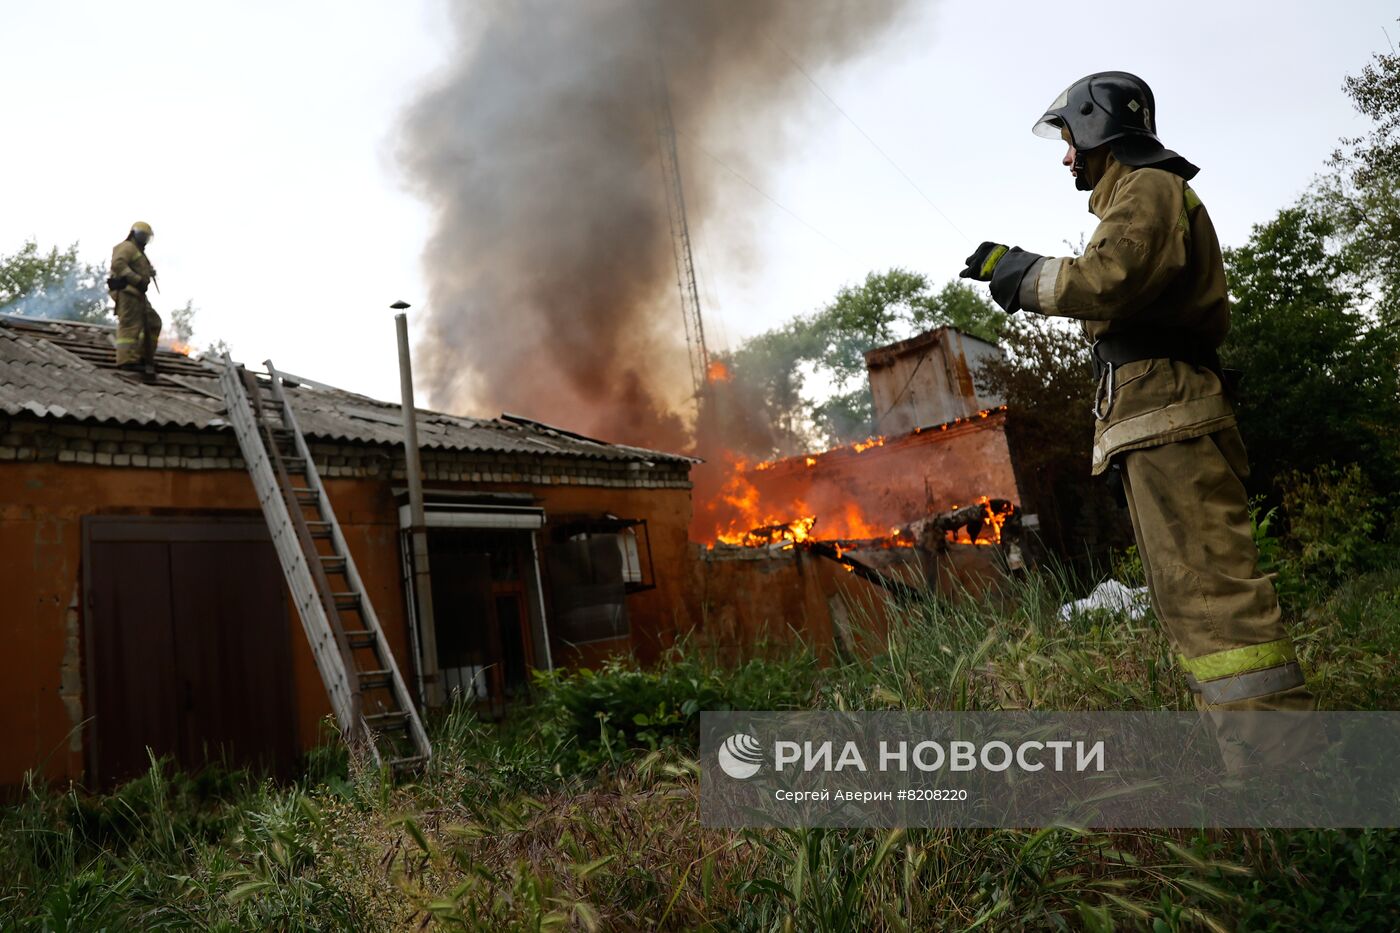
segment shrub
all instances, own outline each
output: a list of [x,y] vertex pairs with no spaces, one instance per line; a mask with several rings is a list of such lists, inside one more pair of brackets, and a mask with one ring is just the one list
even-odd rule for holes
[[792,708],[812,701],[818,661],[810,651],[802,647],[779,659],[754,659],[728,669],[680,652],[654,669],[644,669],[627,660],[612,659],[595,670],[554,671],[537,674],[537,713],[542,717],[544,738],[574,743],[577,765],[587,769],[604,760],[617,761],[624,749],[675,746],[690,751],[698,746],[699,711],[704,710]]
[[1386,509],[1384,499],[1377,496],[1358,464],[1343,466],[1328,465],[1307,473],[1296,471],[1286,474],[1282,482],[1284,512],[1288,521],[1287,543],[1294,555],[1299,575],[1308,584],[1328,584],[1373,566],[1378,555],[1378,546],[1375,537]]

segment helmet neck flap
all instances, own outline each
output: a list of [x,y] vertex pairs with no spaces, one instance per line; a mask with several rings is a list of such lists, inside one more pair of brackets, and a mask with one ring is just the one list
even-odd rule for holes
[[1033,127],[1033,133],[1049,138],[1060,138],[1062,130],[1068,133],[1077,153],[1075,163],[1077,188],[1090,191],[1097,179],[1090,180],[1084,169],[1085,154],[1106,144],[1117,161],[1133,167],[1154,167],[1175,173],[1189,181],[1200,169],[1175,152],[1165,148],[1156,134],[1155,97],[1145,81],[1127,72],[1106,71],[1081,78],[1060,94]]

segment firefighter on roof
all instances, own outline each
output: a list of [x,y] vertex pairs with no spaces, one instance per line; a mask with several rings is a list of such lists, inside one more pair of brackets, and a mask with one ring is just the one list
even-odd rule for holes
[[[1282,622],[1272,582],[1259,571],[1243,482],[1249,466],[1229,397],[1233,373],[1223,372],[1216,352],[1229,327],[1229,305],[1223,260],[1213,225],[1201,200],[1188,184],[1199,169],[1158,141],[1154,95],[1144,81],[1126,72],[1102,72],[1080,79],[1059,96],[1035,125],[1034,133],[1069,144],[1063,160],[1099,221],[1081,256],[1055,258],[985,241],[969,259],[961,276],[989,282],[993,298],[1008,312],[1026,311],[1077,319],[1092,346],[1097,379],[1092,470],[1122,484],[1156,614],[1166,628],[1200,709],[1312,711],[1316,705]],[[1219,736],[1267,762],[1311,751],[1320,735],[1309,720],[1281,732]]]
[[146,246],[153,237],[152,228],[146,223],[138,221],[132,225],[127,238],[115,246],[112,253],[111,270],[107,284],[115,303],[118,322],[116,330],[116,361],[120,369],[141,372],[148,378],[155,377],[155,353],[162,321],[149,302],[146,292],[155,279],[156,273],[145,253]]

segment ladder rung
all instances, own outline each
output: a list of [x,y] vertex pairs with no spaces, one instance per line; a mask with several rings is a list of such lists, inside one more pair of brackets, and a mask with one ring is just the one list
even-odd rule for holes
[[324,521],[306,521],[306,526],[312,538],[332,538],[332,526],[330,522]]
[[403,723],[407,721],[408,716],[407,712],[400,710],[392,710],[379,713],[365,715],[364,720],[368,725],[375,726],[379,724],[396,723]]
[[361,605],[361,595],[357,592],[338,592],[332,594],[335,605],[338,610],[343,609],[349,609],[358,610]]
[[426,760],[424,756],[418,755],[403,758],[393,759],[386,762],[391,771],[395,771],[406,770],[420,766]]
[[318,493],[315,489],[294,487],[292,490],[299,504],[308,505],[319,505],[320,498]]
[[346,642],[352,648],[363,648],[374,647],[376,644],[376,635],[371,629],[347,631],[345,634]]
[[359,672],[358,678],[361,690],[378,689],[385,689],[391,686],[392,682],[391,672],[386,669]]
[[344,557],[337,555],[319,555],[325,572],[329,574],[343,574],[346,569],[346,561]]

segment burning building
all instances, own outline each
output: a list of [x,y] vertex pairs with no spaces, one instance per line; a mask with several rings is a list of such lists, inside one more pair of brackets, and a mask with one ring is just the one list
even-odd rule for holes
[[[10,650],[10,671],[0,682],[0,786],[14,788],[31,769],[42,778],[106,784],[147,768],[146,746],[191,768],[214,756],[287,774],[299,754],[318,741],[329,703],[233,431],[215,364],[161,350],[159,383],[143,385],[116,372],[110,328],[0,316],[0,632]],[[435,619],[436,667],[446,688],[494,705],[526,688],[530,669],[594,663],[612,653],[654,660],[685,626],[691,458],[611,444],[521,418],[470,419],[420,409],[416,413],[422,456]],[[285,374],[287,392],[387,643],[414,694],[421,680],[423,644],[410,600],[402,415],[400,407]]]
[[[720,619],[718,639],[736,644],[761,637],[780,618],[828,643],[820,634],[852,611],[826,582],[819,585],[820,597],[809,595],[811,557],[829,558],[874,587],[927,586],[978,589],[1006,569],[1020,567],[1021,494],[1005,429],[1006,409],[1001,399],[978,391],[973,374],[983,360],[1001,355],[999,347],[945,326],[865,354],[878,423],[892,431],[833,449],[753,465],[736,459],[717,497],[696,506],[695,537],[706,544],[697,563],[700,620]],[[763,595],[775,590],[788,592],[786,599]]]
[[[856,647],[860,630],[888,625],[890,598],[924,586],[975,585],[1013,558],[1019,496],[999,402],[970,390],[969,353],[996,352],[948,328],[870,354],[872,384],[896,380],[887,420],[909,430],[814,454],[733,470],[718,501],[692,509],[691,457],[605,442],[517,416],[481,419],[417,410],[435,622],[427,639],[415,601],[400,407],[282,373],[285,394],[391,652],[417,704],[427,698],[424,670],[435,670],[446,691],[497,710],[527,689],[531,669],[594,664],[613,654],[651,662],[683,635],[741,653],[763,640],[802,638],[822,654]],[[0,317],[0,567],[5,568],[0,632],[12,649],[11,675],[0,682],[0,787],[18,785],[30,769],[47,779],[106,784],[145,769],[147,747],[194,768],[212,756],[287,774],[299,755],[321,739],[329,686],[296,622],[301,615],[234,430],[218,364],[162,350],[157,384],[138,383],[116,372],[111,330],[91,325]]]

